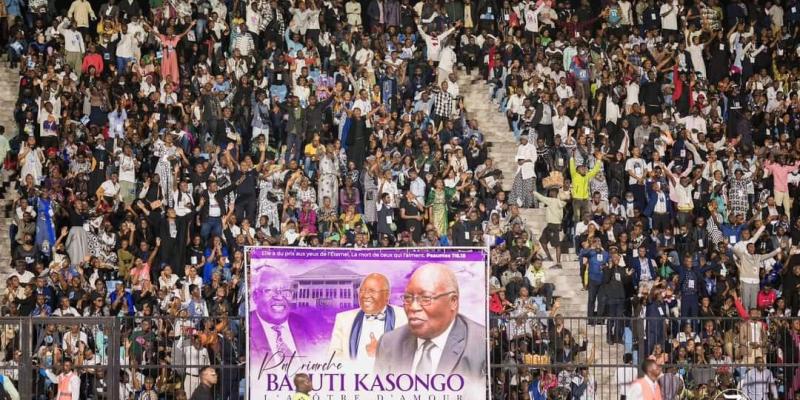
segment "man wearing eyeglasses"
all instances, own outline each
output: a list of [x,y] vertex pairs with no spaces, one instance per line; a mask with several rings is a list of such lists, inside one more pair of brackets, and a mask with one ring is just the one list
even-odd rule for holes
[[394,306],[388,304],[391,287],[388,279],[382,274],[374,273],[364,277],[358,290],[359,308],[338,313],[334,324],[328,353],[339,359],[354,360],[358,367],[371,371],[373,367],[378,341],[385,333],[407,323],[406,315],[402,308]]
[[375,368],[377,372],[411,373],[420,376],[435,374],[458,374],[474,378],[485,378],[487,365],[486,354],[486,331],[484,326],[467,318],[459,313],[459,288],[456,276],[448,267],[440,264],[427,264],[416,270],[408,282],[403,297],[404,309],[408,320],[407,324],[383,335],[378,345]]
[[291,279],[284,273],[271,266],[265,266],[255,271],[255,281],[253,285],[253,309],[250,313],[250,329],[251,349],[256,356],[281,353],[288,359],[295,351],[298,356],[308,355],[312,348],[321,341],[318,330],[300,314],[293,312],[291,301],[294,295]]

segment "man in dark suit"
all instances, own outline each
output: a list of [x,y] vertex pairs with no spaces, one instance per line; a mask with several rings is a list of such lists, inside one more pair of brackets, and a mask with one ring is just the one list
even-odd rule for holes
[[252,296],[254,309],[250,311],[249,320],[251,356],[259,363],[262,358],[276,355],[279,360],[281,355],[288,359],[294,352],[299,356],[312,356],[311,351],[322,340],[317,330],[300,314],[293,312],[290,300],[293,296],[292,281],[286,274],[271,266],[264,266],[253,271],[254,277],[252,287]]
[[375,368],[376,372],[413,373],[417,375],[434,374],[460,374],[475,379],[485,379],[487,371],[486,344],[486,331],[485,327],[459,314],[459,287],[454,273],[446,266],[439,264],[428,264],[419,268],[412,274],[403,296],[404,309],[409,323],[382,336],[378,345]]
[[638,256],[632,259],[630,264],[634,271],[634,281],[633,279],[634,286],[638,293],[640,283],[644,282],[650,285],[656,278],[656,264],[654,260],[648,257],[647,251],[647,247],[641,244],[638,249]]
[[244,358],[238,350],[238,345],[236,342],[236,338],[230,329],[225,329],[219,343],[219,350],[217,353],[218,360],[222,368],[220,368],[220,380],[222,400],[237,400],[239,392],[239,382],[243,374],[243,364]]
[[196,203],[197,205],[196,210],[199,214],[201,222],[201,236],[205,241],[212,235],[222,237],[222,217],[226,215],[227,211],[227,206],[225,197],[237,187],[234,183],[224,189],[220,190],[215,178],[208,181],[208,189],[200,192]]
[[666,228],[671,225],[672,211],[672,202],[669,196],[669,194],[663,191],[661,184],[656,182],[652,186],[647,192],[647,205],[643,215],[651,218],[651,228],[660,230],[658,232],[665,232]]
[[286,157],[286,161],[293,160],[299,161],[303,153],[303,142],[306,138],[307,126],[306,109],[301,106],[298,96],[291,96],[286,104],[276,103],[280,110],[286,113],[288,117],[286,127],[286,139],[285,143],[287,147]]

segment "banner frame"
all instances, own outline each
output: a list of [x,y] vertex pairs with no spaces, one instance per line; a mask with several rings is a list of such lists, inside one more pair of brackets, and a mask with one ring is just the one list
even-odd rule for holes
[[244,247],[244,262],[246,274],[245,281],[246,302],[245,307],[245,327],[247,334],[245,366],[245,385],[244,396],[245,400],[250,400],[250,376],[249,372],[250,360],[250,293],[251,251],[261,249],[288,249],[295,250],[299,249],[312,250],[330,250],[369,251],[407,250],[420,251],[437,251],[460,250],[482,251],[484,255],[484,293],[485,321],[484,321],[486,341],[486,396],[487,400],[493,400],[490,388],[492,380],[490,362],[491,357],[490,350],[490,339],[489,286],[489,282],[491,275],[491,267],[490,263],[491,251],[490,246],[478,246],[416,247],[358,248],[336,247],[308,247],[286,246],[253,246],[249,245]]

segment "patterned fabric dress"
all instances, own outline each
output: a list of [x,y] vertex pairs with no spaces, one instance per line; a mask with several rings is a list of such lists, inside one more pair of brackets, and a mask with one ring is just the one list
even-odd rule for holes
[[750,207],[748,200],[748,186],[751,182],[751,178],[746,178],[738,179],[734,177],[729,178],[728,191],[729,210],[736,214],[747,217]]
[[711,241],[714,246],[717,248],[723,239],[723,235],[721,230],[720,230],[718,221],[720,217],[716,212],[713,212],[707,220],[707,231]]
[[[267,216],[268,220],[269,226],[275,229],[280,229],[280,222],[278,210],[278,203],[284,193],[280,190],[275,190],[275,186],[274,182],[275,176],[274,174],[264,179],[259,179],[259,190],[258,213],[259,216]],[[257,227],[260,227],[260,217],[257,221]],[[270,201],[271,196],[276,201]]]
[[317,196],[314,188],[309,186],[307,189],[298,188],[297,193],[297,204],[301,205],[305,202],[311,203],[312,207],[316,209],[317,205]]
[[509,199],[510,203],[515,204],[522,208],[530,208],[534,206],[534,200],[533,193],[535,190],[536,178],[523,179],[521,173],[517,173],[514,179]]
[[153,153],[158,159],[156,167],[156,172],[160,178],[160,184],[163,193],[171,193],[173,188],[174,180],[170,158],[177,154],[177,148],[173,145],[168,146],[163,142],[159,140],[154,145]]
[[324,198],[329,196],[332,205],[338,205],[339,180],[338,179],[338,160],[334,157],[325,155],[320,159],[319,166],[319,173],[320,175],[318,185],[318,205],[322,207]]

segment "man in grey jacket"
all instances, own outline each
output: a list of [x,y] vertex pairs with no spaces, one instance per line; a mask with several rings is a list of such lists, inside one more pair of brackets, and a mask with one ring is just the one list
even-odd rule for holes
[[561,197],[558,188],[552,188],[548,190],[549,197],[546,197],[535,191],[533,193],[534,197],[539,201],[545,205],[545,218],[547,225],[541,234],[539,240],[540,244],[548,259],[552,259],[548,249],[548,243],[554,247],[556,254],[555,263],[551,268],[556,269],[560,269],[562,238],[562,232],[561,223],[563,219],[563,210],[567,203],[561,198],[570,196],[565,192]]
[[486,339],[487,334],[484,326],[467,318],[459,313],[459,288],[455,274],[446,266],[439,264],[427,264],[416,270],[409,280],[403,295],[404,310],[408,318],[408,324],[386,333],[381,338],[377,348],[375,369],[376,373],[410,373],[420,376],[439,374],[459,374],[464,376],[469,384],[486,384],[487,368]]
[[760,275],[759,273],[763,261],[778,256],[782,250],[778,248],[769,253],[760,255],[755,253],[755,243],[764,231],[765,227],[762,222],[757,220],[756,224],[760,226],[754,235],[748,240],[742,241],[736,244],[733,249],[735,255],[738,261],[739,278],[743,303],[745,308],[749,309],[757,307],[757,294],[759,290]]

